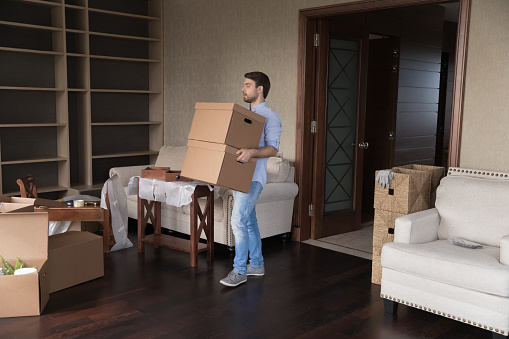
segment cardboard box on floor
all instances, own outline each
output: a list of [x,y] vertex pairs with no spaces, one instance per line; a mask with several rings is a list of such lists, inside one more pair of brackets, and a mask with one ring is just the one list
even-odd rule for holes
[[[0,276],[0,318],[7,317],[29,316],[40,315],[49,300],[47,267],[48,249],[48,213],[34,213],[32,204],[28,205],[3,203],[0,215],[0,254],[14,267],[17,256],[24,262],[26,267],[37,267],[37,273],[22,275],[6,275]],[[30,212],[19,212],[26,209]]]
[[249,192],[250,187],[256,165],[256,159],[252,159],[246,163],[237,162],[238,156],[235,154],[238,149],[222,144],[218,144],[193,140],[188,140],[188,148],[181,174],[186,177],[205,182],[210,184],[222,186],[242,192]]
[[195,113],[188,138],[194,140],[223,144],[236,148],[258,148],[265,121],[265,117],[255,113],[239,105],[232,103],[196,103],[195,108]]
[[73,231],[69,231],[64,233],[54,235],[49,237],[48,250],[48,266],[47,270],[49,279],[49,293],[51,293],[70,287],[104,276],[103,237],[87,232]]

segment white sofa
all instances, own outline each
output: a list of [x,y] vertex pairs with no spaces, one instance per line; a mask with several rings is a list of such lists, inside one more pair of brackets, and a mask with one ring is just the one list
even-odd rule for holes
[[[294,182],[294,167],[285,159],[277,157],[268,158],[267,177],[268,181],[257,202],[256,209],[260,232],[262,238],[291,232],[294,200],[298,192],[298,187]],[[127,192],[128,183],[130,178],[141,174],[141,169],[148,166],[169,167],[173,170],[181,170],[187,150],[187,146],[163,146],[160,150],[155,164],[138,166],[116,167],[110,169],[110,177],[117,174]],[[219,198],[214,201],[214,241],[234,248],[234,240],[230,221],[233,204],[233,197],[231,189],[221,188],[219,192]],[[190,235],[190,206],[175,207],[162,203],[162,227],[171,230]],[[137,220],[137,195],[128,195],[128,216]],[[204,198],[201,203],[203,208]]]
[[[440,183],[437,192],[435,208],[400,217],[396,221],[394,242],[385,244],[382,249],[381,260],[382,270],[381,293],[387,313],[396,314],[398,303],[411,306],[491,331],[494,337],[506,337],[509,333],[509,174],[456,168],[450,168],[447,175]],[[451,244],[448,240],[459,238],[482,244],[483,248],[473,249]]]

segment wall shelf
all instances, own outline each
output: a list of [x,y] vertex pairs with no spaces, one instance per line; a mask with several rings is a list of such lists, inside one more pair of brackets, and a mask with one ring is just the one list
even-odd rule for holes
[[111,167],[154,163],[159,149],[163,144],[162,23],[162,0],[0,0],[0,103],[0,173],[0,194],[19,195],[18,178],[29,173],[36,178],[39,193],[49,193],[51,197],[101,189]]

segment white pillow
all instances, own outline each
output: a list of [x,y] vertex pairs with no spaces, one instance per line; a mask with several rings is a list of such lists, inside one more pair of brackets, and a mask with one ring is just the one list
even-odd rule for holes
[[284,182],[287,180],[290,170],[290,165],[288,160],[277,157],[269,157],[267,163],[267,182]]
[[155,167],[170,167],[171,170],[181,170],[182,168],[187,151],[187,146],[177,146],[179,147],[167,146],[166,145],[161,147],[160,151],[155,163]]

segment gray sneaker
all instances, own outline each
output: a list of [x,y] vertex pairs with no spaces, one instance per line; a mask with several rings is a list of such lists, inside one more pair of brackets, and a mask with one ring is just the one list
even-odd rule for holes
[[248,276],[264,276],[265,273],[264,266],[260,267],[261,268],[257,268],[251,267],[248,263],[246,274]]
[[226,286],[233,287],[237,286],[247,281],[247,275],[242,275],[233,270],[228,274],[228,276],[227,277],[220,280],[220,283]]

